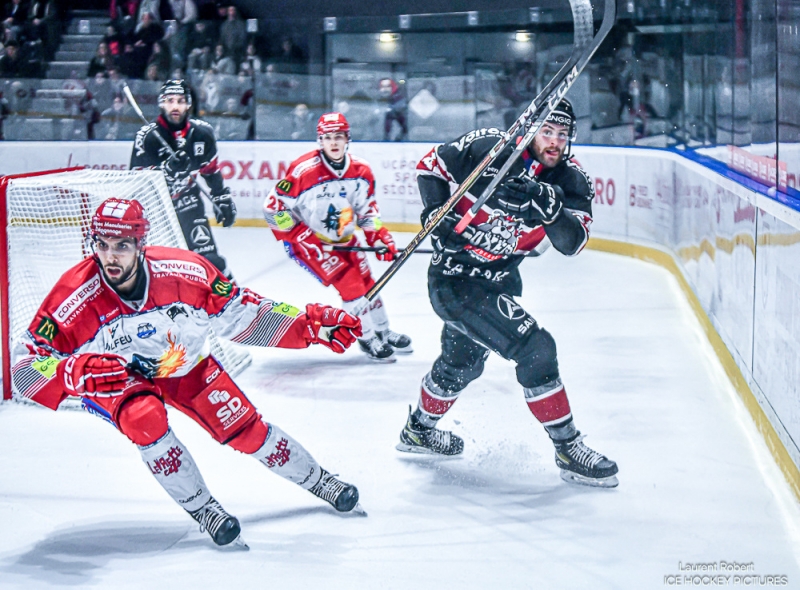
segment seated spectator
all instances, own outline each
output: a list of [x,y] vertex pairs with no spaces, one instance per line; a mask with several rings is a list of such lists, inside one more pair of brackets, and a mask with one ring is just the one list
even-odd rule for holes
[[288,64],[296,64],[303,63],[305,60],[302,50],[293,42],[291,38],[285,37],[281,43],[279,55],[275,57],[275,61]]
[[3,93],[4,92],[0,92],[0,140],[4,140],[3,123],[4,119],[11,113],[9,106],[8,100],[4,98]]
[[145,69],[147,65],[147,59],[142,51],[138,51],[132,42],[127,42],[124,46],[123,54],[118,58],[119,71],[121,75],[130,78],[142,78]]
[[115,94],[111,107],[102,111],[100,120],[108,124],[107,130],[104,137],[98,139],[113,140],[120,139],[120,129],[122,125],[136,121],[136,117],[131,106],[128,103],[124,96],[120,94]]
[[110,16],[112,23],[116,30],[124,32],[124,34],[131,34],[135,28],[138,16],[139,0],[111,0],[110,7]]
[[151,67],[155,67],[157,73],[155,78],[150,78],[146,76],[147,79],[165,80],[171,68],[172,59],[168,48],[164,43],[159,41],[153,44],[152,52],[147,65],[148,69]]
[[156,42],[164,38],[164,29],[153,14],[146,12],[142,14],[141,21],[134,32],[133,38],[135,46],[146,49],[146,60],[150,56],[152,45]]
[[19,51],[19,45],[16,41],[12,40],[6,43],[5,52],[0,59],[0,78],[12,78],[23,77],[23,64],[20,58]]
[[250,42],[247,46],[245,52],[245,56],[241,63],[239,73],[251,77],[257,73],[262,73],[262,62],[260,58],[257,54],[257,50],[254,43]]
[[23,5],[22,0],[11,0],[5,7],[3,22],[5,29],[4,41],[12,41],[21,42],[23,39],[23,33],[26,26],[28,17],[27,6]]
[[224,47],[227,55],[231,57],[238,63],[243,57],[247,41],[246,23],[241,19],[235,6],[231,5],[226,8],[226,20],[221,24],[219,34],[219,41]]
[[211,68],[215,70],[218,74],[232,75],[236,74],[236,64],[234,60],[226,54],[226,50],[222,44],[215,45],[214,55],[211,61]]
[[[87,83],[87,89],[91,92],[97,103],[97,107],[101,112],[111,106],[116,93],[111,81],[106,71],[95,73],[95,76],[89,79]],[[111,66],[112,70],[116,66]]]
[[110,55],[115,59],[119,58],[122,54],[125,40],[125,36],[119,32],[117,25],[111,23],[106,27],[106,32],[102,40],[107,45]]
[[189,32],[187,42],[187,68],[206,71],[210,66],[212,54],[211,49],[215,43],[214,37],[206,22],[200,21],[196,21],[191,31]]
[[110,53],[107,42],[101,41],[98,45],[96,52],[89,64],[88,68],[87,77],[93,78],[99,73],[105,73],[113,63],[113,59]]

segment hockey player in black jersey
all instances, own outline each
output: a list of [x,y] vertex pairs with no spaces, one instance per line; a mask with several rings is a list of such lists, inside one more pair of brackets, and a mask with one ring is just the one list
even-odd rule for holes
[[[523,291],[518,265],[528,256],[539,255],[549,246],[570,257],[580,253],[588,240],[592,215],[593,185],[583,170],[571,160],[571,146],[575,138],[575,117],[570,103],[564,98],[545,121],[522,158],[516,161],[500,185],[461,235],[452,230],[509,157],[515,146],[512,141],[431,233],[434,250],[428,272],[429,295],[435,312],[444,320],[440,355],[423,379],[419,401],[400,434],[399,451],[453,455],[463,452],[464,441],[453,433],[435,428],[438,421],[450,408],[466,386],[481,375],[490,350],[516,363],[516,374],[531,413],[544,426],[554,444],[556,462],[565,481],[604,487],[616,487],[617,464],[586,446],[575,425],[557,362],[555,340],[513,299]],[[417,165],[419,187],[423,203],[423,224],[451,196],[450,187],[459,185],[505,133],[497,129],[478,129],[432,149]]]
[[225,227],[233,226],[236,216],[236,207],[218,169],[216,140],[213,129],[209,124],[199,119],[189,118],[192,101],[190,88],[184,80],[168,80],[161,88],[158,99],[161,112],[156,121],[142,127],[136,135],[130,162],[130,169],[157,168],[163,170],[181,228],[189,249],[205,257],[230,278],[231,274],[224,259],[219,253],[206,216],[200,188],[196,178],[198,174],[202,176],[210,190],[209,198],[212,203],[217,221]]

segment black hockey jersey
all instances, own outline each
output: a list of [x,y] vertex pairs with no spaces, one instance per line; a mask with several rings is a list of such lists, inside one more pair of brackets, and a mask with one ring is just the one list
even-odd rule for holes
[[[456,252],[435,247],[428,275],[457,277],[495,285],[512,294],[521,294],[521,281],[517,267],[527,255],[540,255],[551,244],[568,257],[579,253],[588,241],[594,195],[592,183],[580,166],[570,160],[565,160],[552,168],[545,168],[526,153],[512,165],[507,177],[526,175],[540,182],[559,186],[564,194],[562,213],[549,226],[537,221],[527,223],[511,214],[492,195],[482,207],[462,236],[463,244]],[[456,188],[477,166],[505,133],[497,128],[473,130],[452,142],[436,146],[418,163],[417,170],[423,206],[422,223],[445,202]],[[513,141],[498,156],[452,210],[459,219],[471,207],[514,150]]]
[[131,156],[130,169],[138,169],[157,168],[170,157],[170,153],[159,139],[157,134],[167,141],[173,151],[184,150],[190,159],[189,169],[191,173],[188,177],[175,181],[166,176],[170,194],[174,197],[179,194],[199,194],[195,179],[197,173],[201,174],[211,190],[211,194],[219,194],[223,189],[223,179],[218,167],[217,148],[213,127],[202,120],[187,118],[185,125],[174,133],[169,127],[163,117],[159,116],[156,121],[144,126],[137,132]]

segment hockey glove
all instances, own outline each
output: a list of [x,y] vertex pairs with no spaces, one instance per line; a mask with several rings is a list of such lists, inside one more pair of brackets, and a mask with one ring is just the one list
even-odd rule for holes
[[232,226],[235,222],[237,210],[235,204],[230,195],[230,189],[225,186],[219,193],[210,195],[210,199],[213,205],[216,219],[216,221],[226,228]]
[[[456,252],[462,250],[469,242],[469,238],[473,236],[475,231],[471,226],[467,226],[460,235],[453,230],[460,220],[459,216],[451,209],[431,232],[431,241],[435,248],[442,252]],[[434,209],[426,219],[426,224],[431,217],[437,213],[438,209]]]
[[376,252],[376,259],[383,261],[391,261],[396,258],[398,251],[392,236],[384,226],[377,231],[365,229],[364,232],[366,240],[370,247],[374,247],[379,241],[386,247]]
[[119,355],[107,354],[84,353],[72,355],[58,364],[57,373],[66,393],[78,396],[82,395],[104,397],[110,397],[122,391],[129,376],[125,359]]
[[180,180],[188,176],[190,172],[191,159],[186,152],[182,150],[179,150],[175,152],[166,160],[160,166],[168,179],[173,182]]
[[529,178],[513,177],[503,181],[496,191],[495,195],[499,203],[511,214],[519,217],[528,222],[540,221],[546,224],[551,224],[560,213],[563,205],[563,191],[557,186],[538,182]]
[[343,310],[320,304],[308,304],[306,307],[307,337],[310,344],[321,344],[337,353],[342,353],[362,335],[361,320],[349,314]]
[[293,249],[297,250],[308,259],[312,259],[320,261],[324,258],[323,245],[321,241],[313,231],[308,226],[301,222],[297,222],[295,226],[288,231],[273,231],[277,238],[291,244]]

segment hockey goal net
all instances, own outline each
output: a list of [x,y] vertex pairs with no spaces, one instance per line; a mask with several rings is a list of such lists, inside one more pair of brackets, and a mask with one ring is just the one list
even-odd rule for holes
[[[92,251],[87,236],[91,216],[102,201],[112,196],[138,200],[143,206],[151,226],[147,239],[149,244],[186,248],[186,243],[180,228],[163,175],[160,171],[112,171],[80,168],[0,177],[0,309],[2,313],[2,372],[3,400],[15,397],[10,376],[10,346],[26,331],[40,304],[61,275]],[[233,344],[218,339],[212,334],[210,338],[211,351],[224,367],[235,376],[250,364],[249,354],[235,349]]]

